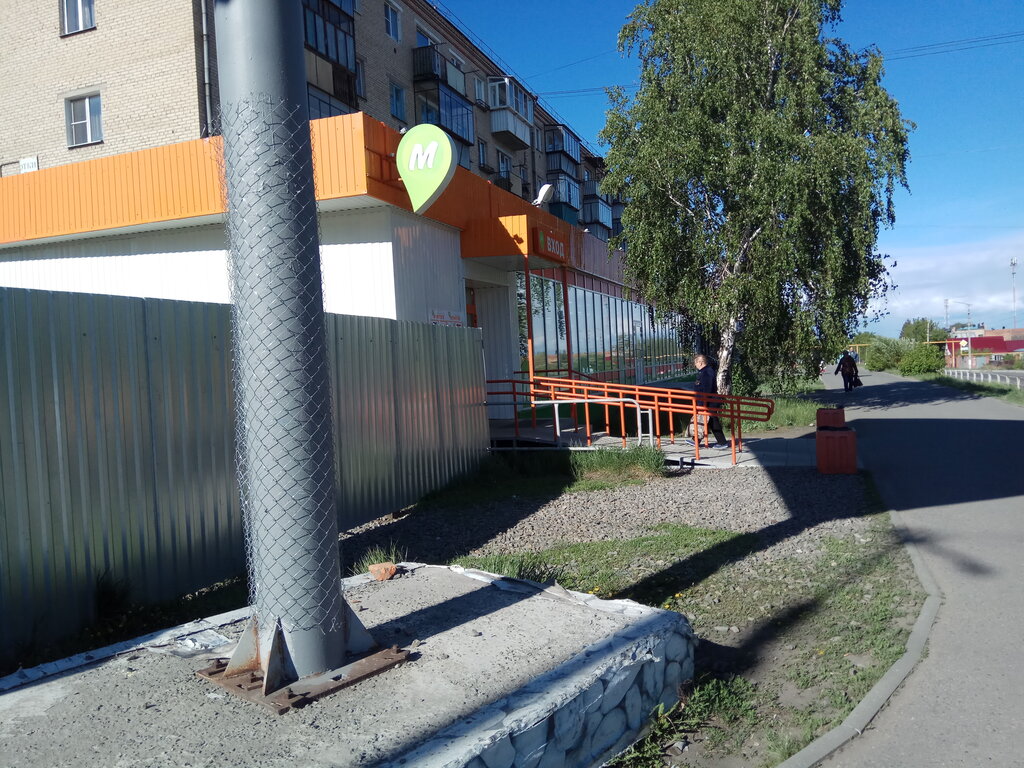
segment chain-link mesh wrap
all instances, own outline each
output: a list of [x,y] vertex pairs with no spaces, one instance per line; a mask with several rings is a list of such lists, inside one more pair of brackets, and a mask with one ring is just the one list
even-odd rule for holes
[[234,326],[234,356],[237,411],[238,469],[250,575],[251,600],[258,616],[290,629],[340,632],[342,619],[329,377],[325,346],[319,246],[308,120],[304,109],[289,110],[267,97],[224,106],[220,119],[223,131]]

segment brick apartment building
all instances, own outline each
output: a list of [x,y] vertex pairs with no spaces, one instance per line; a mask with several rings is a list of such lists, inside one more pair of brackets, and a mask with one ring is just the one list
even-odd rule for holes
[[[496,379],[521,370],[573,371],[609,379],[644,381],[671,374],[688,363],[670,318],[657,318],[625,289],[621,257],[608,251],[607,240],[615,232],[614,205],[597,187],[602,162],[569,127],[545,109],[517,78],[484,53],[472,32],[462,29],[425,0],[302,0],[308,105],[314,128],[314,157],[347,162],[354,174],[321,201],[322,263],[328,311],[427,323],[441,312],[483,329],[488,374]],[[229,301],[220,199],[213,182],[219,133],[214,0],[30,0],[0,5],[0,209],[0,286],[222,303]],[[413,215],[390,154],[402,130],[422,122],[437,124],[454,138],[465,179],[434,207],[421,215]],[[530,205],[545,183],[554,194],[543,206]],[[333,145],[316,148],[316,140],[350,142],[347,156]],[[544,242],[560,244],[555,254]]]
[[[0,89],[5,107],[0,117],[0,175],[5,176],[217,134],[217,59],[212,0],[169,0],[163,4],[133,0],[30,0],[25,4],[5,3],[0,13]],[[555,187],[549,210],[564,221],[585,226],[593,236],[606,241],[613,230],[613,204],[596,188],[601,160],[585,147],[578,136],[541,107],[527,88],[481,51],[462,30],[425,0],[302,0],[305,24],[305,51],[310,117],[319,118],[362,111],[398,130],[426,121],[441,126],[457,141],[461,165],[519,196],[530,200],[545,183]]]

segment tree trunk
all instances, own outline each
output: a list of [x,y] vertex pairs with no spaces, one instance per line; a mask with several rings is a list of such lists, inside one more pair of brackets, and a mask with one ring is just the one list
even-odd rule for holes
[[739,323],[738,319],[734,316],[729,318],[727,325],[721,332],[718,354],[718,364],[716,385],[719,394],[731,394],[732,375],[731,371]]

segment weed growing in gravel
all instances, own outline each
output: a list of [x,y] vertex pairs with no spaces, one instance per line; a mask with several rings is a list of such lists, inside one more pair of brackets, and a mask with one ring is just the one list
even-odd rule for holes
[[651,715],[651,726],[649,735],[610,763],[614,768],[641,768],[664,765],[663,756],[667,748],[674,744],[687,743],[695,732],[704,729],[716,746],[741,743],[757,720],[757,692],[754,686],[741,677],[720,678],[706,677],[695,685],[679,704],[666,712],[660,707]]
[[352,564],[351,573],[355,575],[367,573],[371,565],[386,562],[398,563],[407,560],[407,551],[400,548],[392,542],[387,546],[374,546],[362,553],[360,557]]
[[570,461],[575,481],[568,490],[573,492],[599,490],[626,484],[640,484],[652,478],[664,476],[664,454],[656,448],[645,446],[632,446],[624,450],[606,449],[591,451],[577,451],[572,453]]

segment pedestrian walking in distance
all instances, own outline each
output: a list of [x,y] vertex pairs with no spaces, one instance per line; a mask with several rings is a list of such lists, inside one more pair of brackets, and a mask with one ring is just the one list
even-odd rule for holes
[[[687,428],[687,437],[692,439],[686,441],[692,444],[694,439],[698,443],[704,440],[709,428],[717,441],[713,448],[723,449],[729,446],[723,431],[720,419],[717,415],[697,414]],[[694,365],[698,372],[696,382],[695,391],[699,393],[712,394],[717,394],[716,369],[710,365],[706,355],[697,355],[694,359]]]
[[857,363],[848,351],[844,351],[840,359],[836,369],[834,375],[841,373],[844,385],[844,391],[849,392],[853,391],[855,386],[854,383],[859,375]]

